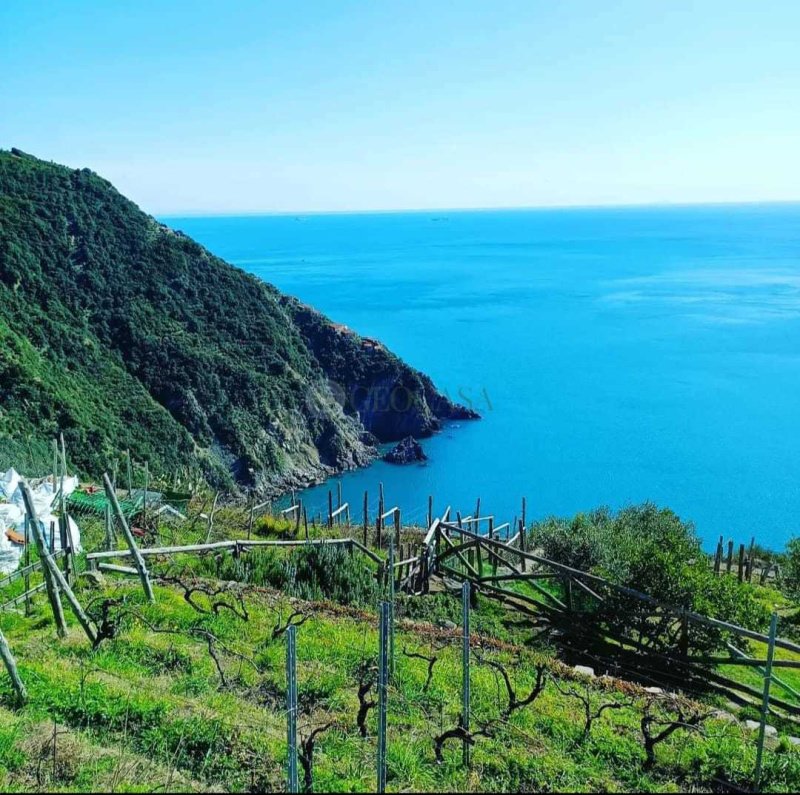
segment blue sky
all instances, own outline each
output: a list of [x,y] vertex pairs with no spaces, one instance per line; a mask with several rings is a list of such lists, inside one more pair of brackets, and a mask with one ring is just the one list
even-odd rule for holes
[[244,2],[207,0],[138,0],[134,2],[3,0],[0,4],[0,147],[17,146],[39,156],[99,171],[151,213],[189,213],[785,200],[800,199],[800,3],[796,0],[595,0],[490,0]]

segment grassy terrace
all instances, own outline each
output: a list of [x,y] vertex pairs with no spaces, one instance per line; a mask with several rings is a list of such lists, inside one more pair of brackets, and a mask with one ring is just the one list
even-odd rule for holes
[[[327,550],[311,560],[309,554],[258,550],[237,564],[230,556],[151,562],[154,572],[166,578],[156,588],[157,604],[145,604],[137,580],[108,577],[101,587],[80,577],[78,595],[99,620],[103,600],[114,600],[108,611],[117,633],[93,651],[75,622],[66,641],[57,641],[45,597],[37,595],[31,615],[0,613],[0,625],[16,656],[30,696],[27,706],[15,710],[7,677],[0,675],[0,788],[13,791],[50,790],[172,791],[187,790],[271,791],[285,789],[285,642],[272,634],[298,612],[299,735],[302,742],[313,728],[329,727],[317,736],[312,762],[315,790],[373,791],[375,784],[376,710],[368,711],[365,739],[357,726],[359,684],[369,681],[377,655],[376,604],[379,594],[365,557]],[[655,748],[656,763],[648,767],[642,739],[642,714],[653,697],[636,685],[611,678],[585,679],[558,661],[555,651],[537,638],[536,627],[483,598],[473,614],[472,727],[487,730],[475,739],[470,772],[461,766],[461,743],[448,741],[437,764],[433,738],[458,724],[461,704],[461,656],[458,617],[461,605],[447,593],[398,598],[397,667],[389,698],[388,762],[390,790],[494,791],[507,790],[677,791],[719,789],[719,780],[746,785],[755,764],[755,735],[721,711],[703,722],[701,731],[678,730]],[[767,754],[763,789],[777,791],[800,787],[800,753],[778,739]],[[500,672],[490,661],[502,664],[520,701],[535,687],[539,665],[547,672],[545,687],[533,703],[505,715],[509,698]],[[239,509],[222,509],[215,518],[213,539],[241,537],[248,516]],[[161,544],[205,540],[204,520],[161,528]],[[270,518],[255,523],[258,536],[290,531],[290,523]],[[83,526],[86,547],[99,548],[103,529],[91,522]],[[211,595],[196,592],[188,604],[183,585],[168,578],[207,585]],[[686,714],[709,713],[722,704],[682,702]],[[593,712],[612,703],[584,734],[584,698]],[[234,574],[251,582],[214,594]],[[675,717],[668,704],[654,709],[658,719]],[[437,658],[427,684],[428,662],[403,652]],[[212,609],[221,600],[237,609]],[[334,568],[336,577],[320,577]]]

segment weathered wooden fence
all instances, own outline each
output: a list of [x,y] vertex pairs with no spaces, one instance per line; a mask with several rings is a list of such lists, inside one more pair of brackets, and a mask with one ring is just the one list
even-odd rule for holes
[[[43,562],[39,560],[17,570],[9,575],[0,578],[0,591],[20,580],[25,580],[25,591],[0,604],[0,611],[8,610],[28,601],[34,595],[44,590],[46,586],[44,579],[39,584],[31,585],[29,581],[32,575],[43,572]],[[51,559],[64,561],[66,557],[66,550],[59,550],[51,553]]]
[[[489,517],[483,517],[489,528],[486,535],[467,529],[465,519],[458,524],[436,519],[425,537],[419,555],[409,565],[410,573],[399,585],[411,593],[427,593],[433,576],[471,584],[474,593],[498,600],[517,611],[539,619],[545,617],[566,630],[565,635],[585,641],[576,645],[586,648],[587,642],[601,642],[614,659],[606,658],[621,670],[687,689],[719,691],[738,703],[761,706],[762,690],[721,674],[716,668],[721,665],[751,668],[762,674],[769,664],[768,656],[752,656],[738,648],[739,641],[761,643],[768,649],[772,640],[769,635],[659,601],[639,591],[526,551],[524,528],[501,542]],[[637,611],[635,627],[624,628],[623,622],[598,625],[597,618],[606,603],[618,604],[620,599]],[[771,681],[785,692],[786,698],[771,697],[770,706],[792,716],[800,716],[800,693],[773,673]],[[725,640],[725,654],[692,653],[692,634],[711,631]],[[773,669],[800,669],[800,658],[775,657],[771,664]],[[774,648],[800,656],[800,644],[781,638],[774,638]],[[661,633],[675,641],[676,649],[660,647],[653,639]],[[478,521],[469,521],[471,527],[477,527]]]

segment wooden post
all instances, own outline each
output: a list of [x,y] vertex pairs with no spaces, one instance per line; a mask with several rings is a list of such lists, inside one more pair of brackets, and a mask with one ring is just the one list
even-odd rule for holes
[[[519,528],[519,548],[522,552],[526,552],[526,537],[525,539],[526,529],[524,519],[520,519]],[[521,570],[526,573],[527,567],[527,559],[521,556]]]
[[[526,527],[526,499],[525,497],[522,498],[521,515],[521,531]],[[520,543],[523,544],[524,536],[524,533],[521,532],[520,539]],[[523,552],[526,551],[524,544],[520,548]]]
[[430,528],[433,522],[433,497],[431,494],[428,498],[427,526],[428,530]]
[[[497,574],[499,560],[497,555],[492,554],[491,558],[492,566],[492,572],[495,577]],[[491,516],[488,521],[488,531],[489,539],[494,541],[494,520]]]
[[104,509],[105,537],[105,546],[107,551],[113,550],[116,545],[110,504],[107,503]]
[[726,569],[727,573],[730,573],[732,568],[733,554],[734,543],[732,539],[728,541],[728,549],[727,554]]
[[309,532],[307,512],[305,506],[303,506],[303,519],[305,535],[306,540],[310,539],[309,538]]
[[738,568],[738,580],[740,583],[743,581],[744,571],[745,545],[741,543],[739,549]]
[[4,663],[12,683],[12,687],[17,697],[17,701],[20,706],[25,704],[28,698],[26,689],[19,675],[15,659],[5,638],[0,629],[0,657]]
[[247,536],[247,540],[251,540],[254,519],[255,495],[251,496],[248,527]]
[[28,569],[30,562],[30,525],[29,518],[26,513],[24,521],[24,535],[25,539],[24,560],[24,564],[26,571],[24,580],[24,584],[26,596],[25,601],[25,614],[27,617],[30,613],[30,579]]
[[379,485],[379,499],[378,512],[376,518],[376,529],[377,545],[379,549],[382,548],[382,539],[383,521],[382,517],[385,509],[384,506],[384,489],[382,481]]
[[756,766],[754,776],[754,791],[759,793],[762,768],[763,752],[766,729],[766,721],[769,709],[770,691],[771,684],[778,616],[774,611],[771,620],[767,657],[764,675],[764,687],[757,747]]
[[[53,614],[58,636],[64,638],[67,633],[63,610],[57,583],[52,574],[51,568],[43,564],[46,558],[51,560],[43,535],[38,525],[38,521],[28,511],[28,526],[31,531],[41,559],[43,563],[42,570],[46,586],[46,590]],[[50,524],[51,543],[54,535],[54,523]],[[25,498],[25,492],[23,488],[23,501]],[[32,499],[30,508],[33,509]],[[26,503],[26,513],[28,508]]]
[[[211,510],[208,517],[208,522],[206,538],[205,544],[211,543],[213,528],[214,517],[219,497],[219,492],[216,492],[213,501]],[[114,494],[114,500],[117,500],[112,488],[110,494]],[[122,521],[124,521],[120,510],[119,515]],[[109,481],[107,488],[111,488],[111,485]]]
[[750,545],[748,553],[747,574],[747,582],[751,582],[752,577],[753,565],[754,552],[755,540],[754,535],[751,539]]
[[399,508],[396,508],[394,512],[395,536],[395,544],[397,547],[400,543],[401,533],[401,513]]
[[28,484],[24,482],[20,484],[25,505],[33,530],[37,537],[37,547],[45,553],[42,559],[43,563],[43,571],[48,568],[55,585],[65,596],[76,618],[84,630],[91,643],[95,645],[97,641],[97,636],[90,620],[83,610],[69,585],[53,559],[46,551],[43,534],[34,508],[32,495]]
[[328,528],[333,528],[333,499],[332,492],[329,488],[328,493]]
[[368,492],[366,489],[364,492],[363,505],[363,544],[366,548],[368,545],[368,526],[369,522],[368,511]]
[[147,513],[148,501],[149,479],[149,466],[147,461],[144,462],[144,492],[143,515],[143,524],[146,529],[147,526]]
[[65,559],[65,574],[68,582],[72,586],[77,575],[77,571],[73,537],[71,527],[69,521],[69,514],[65,511],[62,516],[62,520],[64,527],[64,535],[67,543]]
[[[66,459],[65,452],[65,442],[64,437],[62,432],[59,435],[60,448],[60,452],[62,472],[62,477],[66,477],[67,471]],[[62,481],[62,488],[63,486],[63,479]]]
[[58,488],[58,442],[55,437],[53,440],[53,494],[56,495]]
[[126,450],[127,464],[128,497],[130,498],[132,491],[132,462],[131,458],[130,449]]
[[[341,507],[343,503],[342,496],[342,485],[341,481],[337,481],[337,510]],[[341,514],[338,514],[337,524],[341,524]]]
[[302,499],[295,504],[298,506],[295,512],[295,517],[296,521],[295,526],[295,537],[299,534],[300,525],[303,511]]
[[723,538],[724,537],[720,536],[716,550],[714,560],[714,574],[718,577],[720,573],[723,551]]
[[689,652],[689,623],[688,614],[690,611],[690,605],[685,605],[681,614],[680,620],[681,626],[681,633],[678,641],[680,654],[684,657],[687,657]]
[[106,472],[103,477],[106,494],[113,508],[124,537],[129,548],[145,594],[149,602],[154,603],[155,599],[148,572],[135,540],[130,530]]

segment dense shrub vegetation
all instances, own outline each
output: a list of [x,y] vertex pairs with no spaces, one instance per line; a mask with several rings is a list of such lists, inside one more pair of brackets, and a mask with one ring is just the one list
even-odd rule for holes
[[[753,629],[766,629],[770,612],[756,597],[753,588],[730,577],[714,577],[692,524],[681,521],[671,510],[645,504],[627,508],[616,513],[603,508],[568,519],[554,518],[535,524],[532,530],[532,541],[550,559],[599,575],[617,584],[644,593],[665,604],[679,606]],[[681,641],[672,616],[667,614],[659,626],[651,620],[651,607],[623,593],[609,591],[605,604],[596,607],[597,617],[611,630],[627,634],[632,632],[656,651],[677,648]],[[689,638],[689,650],[701,652],[723,646],[727,638],[717,630],[693,628]]]
[[337,545],[319,545],[308,547],[302,547],[288,554],[266,549],[255,549],[237,559],[227,556],[216,560],[208,558],[204,559],[202,571],[224,580],[233,580],[249,584],[277,588],[292,596],[309,600],[331,600],[348,605],[374,605],[379,596],[380,589],[372,571],[365,566],[363,558]]

